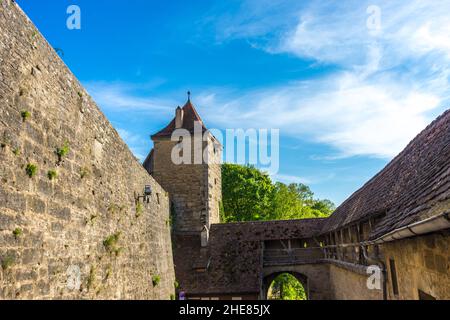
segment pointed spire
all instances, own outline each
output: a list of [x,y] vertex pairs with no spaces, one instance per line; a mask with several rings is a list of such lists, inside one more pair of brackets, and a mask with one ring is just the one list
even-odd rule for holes
[[187,92],[188,98],[188,102],[190,102],[191,98],[190,100],[191,96],[191,91],[189,91]]

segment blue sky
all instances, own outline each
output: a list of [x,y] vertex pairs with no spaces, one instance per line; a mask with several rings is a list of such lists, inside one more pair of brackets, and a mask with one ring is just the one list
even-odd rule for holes
[[[19,4],[53,46],[64,50],[63,60],[86,87],[137,157],[143,159],[151,148],[149,136],[165,125],[173,116],[175,107],[185,102],[187,89],[192,91],[193,101],[208,127],[221,129],[232,128],[280,128],[280,171],[272,178],[284,182],[303,182],[309,185],[318,197],[330,199],[339,204],[381,169],[417,134],[449,105],[450,46],[449,1],[332,1],[247,0],[239,1],[159,1],[137,0],[124,1],[89,0],[17,0]],[[81,8],[81,30],[70,30],[66,28],[67,7],[74,4]]]

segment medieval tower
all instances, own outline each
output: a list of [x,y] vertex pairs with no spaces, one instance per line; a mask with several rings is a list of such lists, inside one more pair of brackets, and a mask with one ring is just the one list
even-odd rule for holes
[[[154,143],[154,148],[144,162],[144,167],[161,185],[169,194],[172,206],[172,215],[173,231],[175,236],[201,236],[200,243],[205,247],[207,243],[211,224],[220,223],[221,183],[221,170],[220,163],[222,156],[222,146],[218,141],[206,128],[190,99],[190,93],[188,93],[188,100],[184,106],[176,109],[174,118],[166,127],[150,137]],[[181,160],[173,159],[175,157],[183,158]]]

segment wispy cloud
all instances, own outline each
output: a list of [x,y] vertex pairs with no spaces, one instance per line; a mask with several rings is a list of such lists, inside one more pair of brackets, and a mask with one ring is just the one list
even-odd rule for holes
[[155,84],[154,83],[146,84],[134,84],[119,82],[104,82],[98,81],[96,82],[87,82],[85,85],[88,91],[93,97],[96,102],[103,108],[109,111],[118,112],[135,111],[166,115],[173,112],[175,101],[165,98],[159,98],[156,96],[150,96],[146,93],[142,93],[143,90],[152,88]]
[[[324,62],[352,66],[356,64],[367,64],[368,47],[377,42],[385,51],[398,58],[393,61],[385,59],[385,63],[395,65],[406,58],[437,51],[441,51],[448,56],[450,49],[450,26],[448,22],[448,12],[450,5],[449,0],[428,2],[413,0],[408,2],[396,0],[392,1],[382,0],[374,2],[370,0],[328,1],[313,1],[279,0],[275,1],[263,0],[248,0],[242,2],[236,11],[224,13],[222,7],[217,8],[215,14],[211,13],[205,18],[206,22],[215,25],[218,38],[223,40],[248,39],[260,43],[262,48],[273,53],[286,52]],[[373,33],[366,25],[371,13],[366,10],[374,4],[380,9],[381,25],[380,32]]]
[[118,132],[120,136],[130,148],[130,149],[133,153],[141,162],[145,160],[146,154],[148,151],[146,147],[142,142],[146,140],[141,136],[137,134],[132,133],[129,131],[121,128],[117,128],[117,132]]
[[144,160],[150,149],[151,143],[148,136],[153,129],[148,128],[142,120],[147,118],[152,119],[152,125],[159,122],[163,124],[173,115],[177,102],[166,97],[161,97],[151,93],[165,81],[157,78],[156,80],[144,83],[136,83],[93,81],[84,83],[87,90],[102,110],[106,112],[121,137],[129,147],[132,152],[140,161]]
[[275,174],[277,175],[272,175],[271,177],[273,180],[281,182],[286,184],[297,183],[307,184],[311,184],[312,182],[310,179],[302,177],[297,176],[280,174]]
[[254,1],[245,1],[240,11],[232,16],[225,15],[216,20],[221,24],[232,21],[231,27],[217,32],[224,39],[247,39],[271,54],[290,54],[303,59],[311,59],[320,64],[330,64],[340,67],[336,71],[324,77],[305,82],[290,83],[280,87],[262,88],[231,97],[205,93],[204,103],[221,109],[213,119],[224,126],[237,121],[241,126],[280,128],[282,134],[311,138],[318,142],[329,144],[338,150],[337,157],[365,155],[387,158],[393,157],[442,110],[444,105],[449,102],[450,48],[450,25],[448,21],[449,1],[425,2],[416,0],[407,2],[399,1],[376,1],[380,12],[380,30],[375,33],[367,27],[369,1],[311,2],[300,6],[297,1],[262,5]]
[[199,24],[203,31],[207,28],[213,28],[215,31],[215,37],[217,42],[221,43],[231,39],[259,39],[254,44],[263,42],[267,44],[276,39],[284,30],[288,30],[297,19],[297,12],[304,6],[303,1],[269,0],[249,0],[245,1],[240,1],[234,6],[231,1],[227,2],[220,1],[218,5],[208,12]]
[[339,158],[358,155],[369,155],[379,157],[393,157],[419,132],[433,119],[427,112],[439,106],[440,98],[432,93],[423,92],[385,78],[362,81],[352,73],[341,73],[320,80],[295,83],[286,86],[249,92],[232,100],[216,95],[214,99],[209,98],[204,100],[205,112],[216,110],[207,115],[213,122],[223,127],[234,126],[253,128],[279,128],[281,134],[307,139],[333,146],[337,149]]
[[347,1],[335,2],[331,10],[328,2],[314,2],[307,8],[299,13],[298,23],[293,29],[286,32],[269,49],[276,53],[286,52],[294,54],[300,57],[309,57],[324,63],[332,63],[352,69],[362,66],[366,69],[369,65],[372,72],[387,70],[401,66],[412,66],[414,70],[401,70],[422,76],[435,76],[436,71],[446,72],[448,68],[448,61],[450,57],[450,27],[447,13],[450,8],[450,1],[428,2],[415,0],[406,2],[402,1],[376,1],[379,12],[380,29],[376,32],[368,27],[367,23],[372,12],[366,10],[372,5],[372,1]]
[[296,183],[300,183],[309,185],[313,185],[325,182],[331,180],[335,177],[335,173],[326,173],[322,174],[316,175],[313,177],[306,177],[293,175],[281,174],[275,174],[271,176],[272,179],[286,184]]

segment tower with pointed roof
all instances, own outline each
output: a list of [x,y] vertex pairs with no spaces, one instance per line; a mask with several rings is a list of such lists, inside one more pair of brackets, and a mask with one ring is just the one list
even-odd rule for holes
[[[207,246],[210,225],[220,222],[221,184],[221,172],[220,161],[222,157],[222,147],[218,140],[209,132],[191,101],[190,92],[188,92],[188,100],[184,106],[176,108],[174,117],[168,125],[151,137],[154,143],[154,147],[144,162],[144,166],[147,170],[169,194],[172,205],[173,230],[175,235],[191,236],[197,238],[199,245]],[[190,162],[179,164],[173,161],[173,153],[181,143],[179,139],[173,136],[178,131],[191,136],[191,145],[192,149]],[[197,154],[205,155],[199,164],[198,159],[194,159],[197,150]],[[194,137],[197,133],[201,135],[201,141],[196,143]]]

